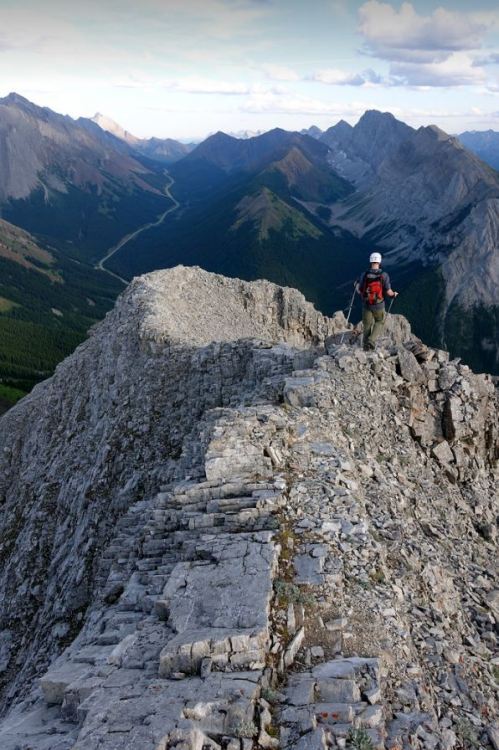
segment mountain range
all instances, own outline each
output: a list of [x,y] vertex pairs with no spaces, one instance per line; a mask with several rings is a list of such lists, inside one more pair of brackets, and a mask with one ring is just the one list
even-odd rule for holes
[[218,132],[169,169],[175,180],[175,193],[183,206],[174,219],[128,246],[113,258],[114,267],[125,277],[183,261],[244,278],[263,276],[277,282],[300,286],[327,314],[340,304],[347,305],[350,285],[363,266],[369,249],[380,249],[401,297],[396,306],[408,315],[417,333],[438,346],[445,346],[478,369],[499,371],[498,341],[499,269],[497,253],[499,174],[456,140],[433,125],[415,130],[387,113],[368,111],[354,127],[343,121],[316,137],[276,129],[258,137],[240,141]]
[[167,179],[160,164],[132,154],[120,139],[108,134],[95,124],[89,129],[80,122],[37,106],[16,93],[0,100],[0,296],[0,377],[1,381],[0,398],[11,400],[53,372],[55,365],[85,337],[90,326],[103,317],[124,285],[93,267],[123,235],[135,230],[172,204],[164,191]]
[[333,288],[351,277],[353,258],[359,264],[368,252],[365,243],[343,230],[331,231],[314,211],[309,211],[304,204],[315,201],[318,206],[341,199],[354,189],[327,164],[328,146],[308,136],[276,129],[255,138],[239,140],[222,133],[214,134],[183,159],[170,166],[170,173],[175,181],[173,191],[181,206],[169,221],[131,242],[113,257],[109,266],[125,277],[179,263],[198,265],[210,270],[247,279],[265,278],[301,288],[323,309],[330,311],[339,303]]
[[475,153],[481,159],[487,163],[495,169],[499,169],[499,133],[490,129],[486,131],[468,131],[460,134],[458,138],[465,147]]
[[[191,143],[187,144],[168,138],[163,139],[157,138],[141,139],[131,134],[110,118],[105,116],[100,113],[97,113],[89,120],[97,125],[100,129],[113,135],[130,146],[132,153],[145,155],[153,159],[166,164],[170,164],[182,158],[195,148],[195,144]],[[85,121],[85,118],[80,118],[79,122]]]
[[[239,139],[219,131],[196,146],[167,139],[139,139],[103,115],[75,120],[35,105],[15,93],[0,101],[0,266],[3,272],[0,281],[0,381],[23,392],[51,372],[56,362],[86,335],[87,329],[107,311],[126,280],[135,275],[181,263],[250,280],[260,277],[299,288],[326,314],[348,305],[354,279],[360,274],[372,249],[380,250],[400,296],[395,307],[409,317],[416,333],[436,346],[445,346],[476,369],[499,372],[497,344],[499,319],[497,240],[499,216],[499,174],[459,141],[433,126],[415,130],[387,113],[368,111],[354,127],[343,121],[323,132],[314,126],[300,133],[278,129]],[[35,361],[25,353],[46,336],[51,337],[50,356]],[[357,303],[353,315],[358,320],[361,306]]]
[[142,163],[137,156],[125,152],[103,135],[104,131],[91,132],[79,122],[35,105],[15,93],[0,101],[0,142],[1,146],[0,203],[3,218],[27,230],[48,238],[67,254],[82,259],[95,260],[114,242],[127,232],[135,228],[168,203],[163,191],[165,179],[160,166]]

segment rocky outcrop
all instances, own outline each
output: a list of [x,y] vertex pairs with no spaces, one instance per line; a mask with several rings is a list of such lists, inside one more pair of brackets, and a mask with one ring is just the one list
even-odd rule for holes
[[[61,364],[52,379],[35,388],[31,395],[4,417],[0,437],[0,500],[2,504],[2,535],[0,558],[2,567],[0,616],[3,628],[13,634],[10,667],[4,675],[9,695],[81,629],[83,612],[93,598],[97,578],[104,578],[106,566],[98,557],[120,517],[136,502],[171,480],[182,456],[186,439],[207,409],[238,404],[246,392],[272,393],[275,374],[291,369],[297,353],[284,347],[276,358],[259,348],[253,337],[310,346],[335,330],[336,323],[323,317],[295,290],[284,290],[264,282],[253,284],[232,281],[191,269],[176,269],[147,276],[132,283],[113,311],[75,355]],[[194,467],[184,466],[185,473],[193,475]],[[189,455],[186,464],[198,457]]]
[[3,697],[0,744],[6,750],[178,749],[323,748],[327,747],[426,748],[493,747],[496,735],[498,583],[490,566],[497,551],[497,395],[492,381],[416,340],[403,320],[396,318],[379,352],[364,354],[353,329],[346,331],[343,315],[325,319],[297,292],[264,282],[244,283],[192,269],[178,268],[136,279],[88,341],[0,422],[2,525],[0,651]]

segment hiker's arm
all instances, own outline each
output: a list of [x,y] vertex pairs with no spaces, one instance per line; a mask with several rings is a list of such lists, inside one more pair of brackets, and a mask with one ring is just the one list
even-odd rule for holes
[[383,281],[384,289],[386,296],[390,297],[394,297],[398,296],[398,292],[394,292],[391,287],[391,283],[389,275],[385,272],[383,274]]

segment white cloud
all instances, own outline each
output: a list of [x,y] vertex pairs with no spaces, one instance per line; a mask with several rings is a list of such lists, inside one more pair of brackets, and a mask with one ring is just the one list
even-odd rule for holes
[[[262,92],[248,97],[240,107],[240,111],[254,115],[309,116],[316,118],[326,118],[331,122],[343,118],[353,123],[369,109],[379,109],[379,102],[355,101],[347,103],[339,103],[335,101],[327,101],[298,95],[288,92],[284,95],[277,95],[271,92]],[[434,122],[438,122],[444,127],[455,133],[456,122],[475,121],[477,117],[490,118],[496,113],[483,112],[475,107],[471,107],[467,109],[445,109],[391,106],[389,109],[394,116],[417,127]]]
[[110,80],[111,85],[117,88],[156,91],[166,90],[178,93],[238,96],[264,94],[269,93],[279,95],[286,93],[286,89],[279,86],[269,86],[259,83],[248,83],[241,81],[230,81],[222,79],[199,76],[188,76],[176,78],[156,78],[133,74],[125,77],[116,77]]
[[452,55],[442,62],[420,64],[408,62],[393,62],[390,67],[390,74],[393,84],[420,87],[438,87],[479,85],[485,83],[485,74],[481,68],[474,66],[472,57],[468,53],[460,52]]
[[298,95],[291,92],[284,94],[276,94],[272,92],[260,92],[252,95],[243,103],[240,109],[244,112],[258,114],[266,113],[281,114],[299,114],[319,116],[325,115],[329,116],[350,117],[360,116],[368,107],[365,103],[355,102],[347,104],[341,104]]
[[478,67],[492,65],[499,65],[499,52],[492,52],[480,57],[476,57],[473,62],[473,66]]
[[387,3],[379,0],[368,0],[359,9],[359,31],[365,39],[363,51],[369,55],[390,62],[389,73],[384,82],[388,86],[407,86],[423,88],[442,87],[475,86],[485,84],[486,80],[484,65],[497,63],[499,57],[496,53],[480,54],[487,32],[492,28],[499,25],[499,11],[483,13],[452,11],[439,7],[430,14],[420,15],[411,2],[403,2],[398,9]]
[[388,76],[383,76],[372,69],[368,69],[358,73],[352,73],[337,69],[327,69],[314,72],[306,79],[334,86],[349,86],[369,88],[384,87],[388,88],[399,87],[413,87],[420,88],[474,85],[480,85],[485,83],[486,77],[484,71],[475,65],[473,58],[469,53],[453,53],[445,60],[439,63],[391,62]]
[[392,61],[405,61],[411,63],[434,63],[443,61],[454,52],[480,48],[488,27],[483,18],[475,16],[471,13],[452,11],[439,7],[430,15],[423,16],[418,14],[411,2],[403,2],[398,10],[390,4],[374,0],[369,0],[359,8],[359,30],[365,39],[366,51],[373,56]]
[[288,82],[300,80],[300,75],[295,71],[289,67],[275,64],[265,64],[260,67],[266,74],[269,79],[280,81],[288,81]]
[[315,72],[306,78],[310,80],[330,85],[345,86],[369,86],[382,85],[386,83],[381,75],[377,73],[372,69],[368,69],[358,73],[353,73],[337,69],[323,69]]
[[470,17],[477,23],[481,24],[491,31],[499,29],[499,10],[477,10],[469,11]]
[[164,81],[162,85],[165,88],[180,92],[198,94],[246,95],[251,92],[251,88],[248,84],[241,82],[235,82],[206,78],[199,76],[189,76],[178,80]]

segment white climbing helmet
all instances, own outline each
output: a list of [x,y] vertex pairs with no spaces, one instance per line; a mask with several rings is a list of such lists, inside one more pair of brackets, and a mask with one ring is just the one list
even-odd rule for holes
[[382,259],[381,253],[375,252],[370,255],[369,262],[372,263],[381,263]]

